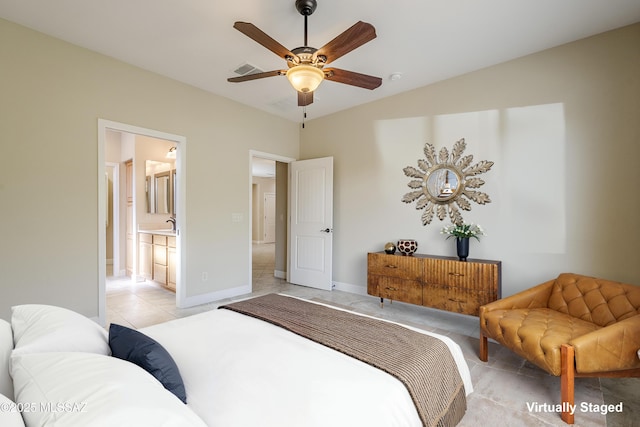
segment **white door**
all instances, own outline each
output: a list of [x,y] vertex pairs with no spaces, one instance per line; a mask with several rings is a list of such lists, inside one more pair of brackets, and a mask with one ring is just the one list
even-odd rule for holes
[[275,193],[265,193],[264,196],[264,243],[271,243],[275,242],[276,214],[276,197]]
[[332,269],[333,193],[333,157],[298,161],[290,163],[289,189],[290,193],[290,239],[289,276],[288,281],[292,283],[327,290],[332,290]]

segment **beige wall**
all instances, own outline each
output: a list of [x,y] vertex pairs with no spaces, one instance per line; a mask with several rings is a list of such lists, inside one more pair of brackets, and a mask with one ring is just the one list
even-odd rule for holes
[[508,295],[568,271],[640,284],[637,246],[640,239],[640,192],[636,191],[640,178],[640,23],[455,78],[320,119],[310,120],[301,134],[301,158],[335,156],[334,281],[343,286],[364,290],[366,285],[366,252],[382,250],[384,242],[413,237],[419,241],[419,252],[455,256],[454,243],[438,233],[447,222],[436,220],[426,227],[420,223],[421,212],[400,200],[410,190],[402,169],[425,157],[422,150],[426,142],[448,147],[463,136],[467,140],[466,154],[472,154],[475,161],[491,160],[496,163],[490,172],[481,176],[487,182],[481,189],[489,194],[493,203],[483,206],[473,203],[472,210],[463,214],[466,221],[480,223],[489,234],[479,242],[471,241],[471,257],[503,260],[503,295]]
[[252,238],[253,242],[260,243],[264,242],[264,234],[265,230],[264,223],[264,199],[265,193],[276,193],[276,182],[275,178],[253,177],[253,188],[252,219],[253,223],[252,232]]
[[278,277],[282,278],[286,278],[287,264],[288,230],[287,224],[288,212],[288,163],[276,162],[276,233],[275,256],[275,270]]
[[[297,158],[299,147],[299,125],[49,37],[0,19],[0,50],[2,58],[2,77],[0,81],[0,124],[2,163],[0,170],[1,235],[0,258],[0,317],[8,318],[10,306],[23,303],[49,303],[71,308],[91,317],[98,314],[98,118],[184,136],[188,146],[186,162],[186,222],[189,228],[186,243],[186,293],[189,298],[205,297],[250,285],[249,195],[251,190],[248,151],[253,150]],[[241,222],[232,222],[232,214],[241,214]],[[202,281],[202,271],[208,272],[208,281]]]

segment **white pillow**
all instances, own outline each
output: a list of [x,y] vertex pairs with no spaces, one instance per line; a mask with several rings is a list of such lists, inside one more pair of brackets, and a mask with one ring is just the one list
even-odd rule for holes
[[[12,359],[12,372],[17,402],[42,404],[38,411],[23,413],[25,421],[28,426],[100,427],[158,427],[162,426],[181,427],[206,427],[203,421],[189,408],[152,376],[141,368],[129,362],[109,356],[76,352],[13,354]],[[52,405],[51,410],[46,405]]]
[[106,330],[90,319],[73,311],[63,308],[54,306],[34,304],[12,306],[12,317],[11,322],[13,333],[15,352],[27,353],[60,351],[65,352],[73,351],[86,352],[110,355],[110,348],[108,344],[108,334]]
[[[0,394],[13,398],[13,387],[11,378],[9,374],[9,362],[11,353],[13,349],[13,341],[11,325],[6,321],[0,318]],[[4,425],[1,422],[0,425]]]
[[24,422],[20,413],[17,406],[14,402],[5,396],[0,393],[0,426],[5,427],[25,427]]

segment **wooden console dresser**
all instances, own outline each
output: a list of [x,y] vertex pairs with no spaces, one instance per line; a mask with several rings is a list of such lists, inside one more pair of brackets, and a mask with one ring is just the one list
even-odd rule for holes
[[384,252],[368,253],[367,286],[368,294],[380,297],[382,305],[385,298],[454,312],[477,316],[480,306],[501,298],[501,261],[471,259],[463,262],[454,257],[450,257],[416,254],[412,256],[404,256],[400,254],[388,254]]

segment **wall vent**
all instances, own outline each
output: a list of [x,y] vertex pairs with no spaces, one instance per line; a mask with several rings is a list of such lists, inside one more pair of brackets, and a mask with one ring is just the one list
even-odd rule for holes
[[234,73],[238,74],[242,76],[246,75],[260,73],[264,71],[262,70],[257,67],[253,65],[248,63],[244,63],[234,70]]

